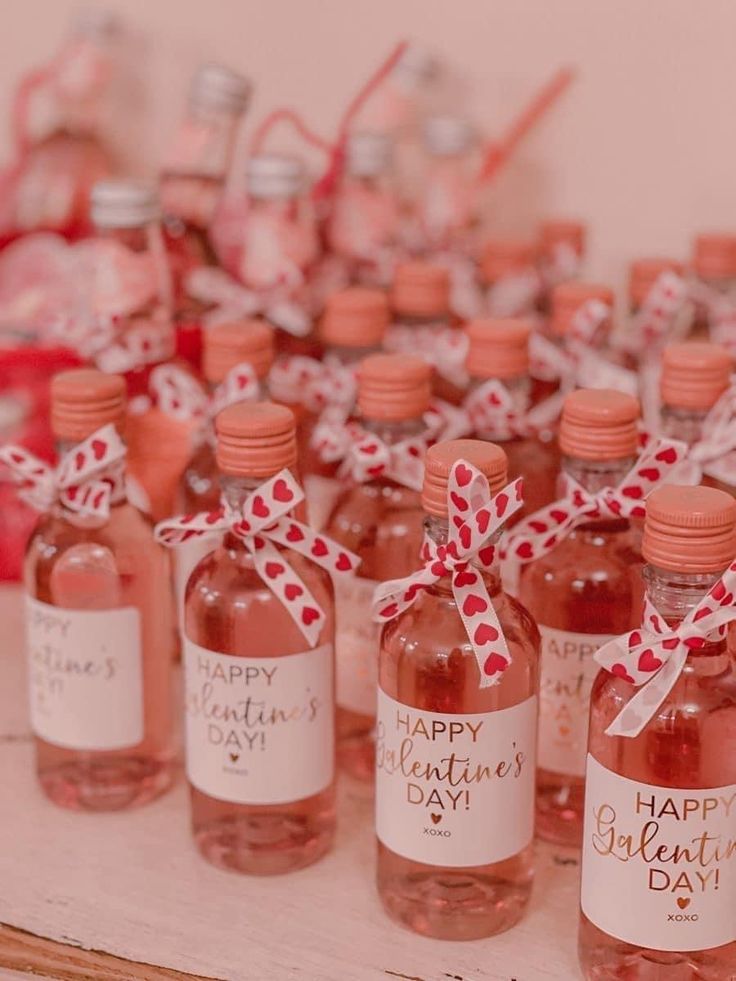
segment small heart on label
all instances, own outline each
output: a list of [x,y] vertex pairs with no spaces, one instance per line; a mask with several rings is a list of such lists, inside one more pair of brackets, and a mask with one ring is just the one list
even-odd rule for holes
[[686,909],[690,905],[691,899],[688,897],[677,897],[677,903],[678,907],[682,910]]
[[433,824],[435,825],[439,823],[442,819],[442,815],[441,814],[431,813],[430,816]]
[[569,727],[562,725],[558,725],[558,729],[561,736],[566,737],[569,735],[570,731]]
[[229,753],[230,760],[234,763],[238,761],[239,759],[239,754],[230,752],[232,753]]

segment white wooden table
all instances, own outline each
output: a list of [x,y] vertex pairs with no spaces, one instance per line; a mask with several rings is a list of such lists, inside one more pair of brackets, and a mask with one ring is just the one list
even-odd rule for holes
[[187,798],[182,779],[174,791],[152,805],[127,813],[95,816],[68,812],[49,804],[36,787],[25,703],[25,670],[18,590],[0,587],[0,620],[4,639],[0,665],[0,981],[32,976],[63,981],[153,981],[188,978],[245,981],[540,981],[579,978],[575,953],[578,866],[574,853],[538,846],[538,873],[531,910],[521,925],[497,938],[467,943],[448,943],[417,937],[393,924],[383,914],[374,887],[374,850],[371,801],[360,788],[342,787],[338,841],[334,852],[312,868],[284,877],[252,878],[216,871],[198,856],[189,837]]

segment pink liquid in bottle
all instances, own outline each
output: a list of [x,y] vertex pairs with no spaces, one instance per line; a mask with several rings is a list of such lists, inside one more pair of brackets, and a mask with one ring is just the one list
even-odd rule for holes
[[[724,404],[731,400],[730,387],[733,362],[727,349],[718,345],[704,342],[690,341],[667,346],[663,351],[660,390],[662,406],[661,427],[663,435],[683,440],[690,448],[691,459],[684,462],[679,473],[682,479],[699,480],[705,485],[736,495],[736,462],[727,445],[713,435],[718,427],[727,426],[732,413]],[[722,420],[716,418],[723,404],[726,411]]]
[[[46,795],[62,807],[91,811],[119,810],[151,800],[171,786],[174,772],[172,642],[174,635],[173,605],[170,593],[168,554],[154,541],[150,522],[126,501],[121,479],[113,483],[109,519],[97,515],[81,518],[57,505],[40,522],[29,543],[25,564],[32,714],[38,778]],[[52,423],[61,454],[76,453],[78,444],[109,422],[122,427],[124,416],[124,380],[86,369],[57,374],[52,387]]]
[[373,467],[352,467],[349,482],[336,501],[326,525],[326,533],[362,558],[359,574],[336,585],[337,736],[339,764],[356,780],[373,781],[375,769],[375,712],[380,630],[370,617],[373,591],[379,582],[407,575],[416,568],[423,535],[423,512],[420,499],[421,463],[420,448],[425,426],[422,420],[430,399],[430,368],[422,359],[399,355],[376,355],[365,360],[359,370],[358,412],[365,437],[364,450],[356,449],[356,456],[380,446],[379,452],[403,453],[404,465],[384,465],[374,477],[369,472]]
[[[736,814],[731,805],[736,797],[736,670],[733,647],[716,633],[688,652],[682,668],[667,695],[654,695],[653,705],[626,709],[634,695],[658,684],[658,676],[644,680],[644,690],[602,669],[592,690],[587,770],[579,948],[580,963],[586,979],[641,981],[728,981],[734,977],[736,946],[733,911],[736,900],[736,871],[732,857],[736,840]],[[702,602],[736,554],[736,506],[732,496],[711,488],[669,485],[654,491],[648,500],[642,549],[647,564],[644,569],[648,598],[669,628],[676,629]],[[635,716],[636,726],[608,735],[606,730],[625,710]],[[720,592],[713,604],[732,602]],[[654,657],[668,650],[655,644]],[[631,725],[626,715],[621,715],[621,724]]]
[[[190,779],[193,834],[199,851],[212,864],[241,873],[268,874],[287,872],[313,863],[330,849],[335,830],[333,592],[328,574],[297,553],[279,546],[279,551],[327,616],[315,645],[311,646],[280,600],[264,583],[243,540],[227,532],[222,543],[196,566],[186,589],[184,655],[187,716],[187,771]],[[224,498],[235,509],[267,479],[297,463],[294,418],[287,409],[268,403],[241,403],[224,410],[217,416],[217,456]]]
[[[537,621],[542,638],[537,796],[537,834],[547,840],[577,847],[582,836],[585,757],[589,695],[597,669],[592,655],[610,638],[639,624],[643,591],[638,531],[627,518],[592,520],[574,529],[546,554],[529,563],[521,573],[519,597]],[[638,402],[630,396],[611,391],[581,389],[568,396],[563,411],[559,440],[563,456],[563,471],[592,494],[617,485],[633,466],[637,453]]]
[[[524,914],[532,887],[533,786],[538,680],[538,633],[533,620],[521,605],[503,593],[497,567],[481,573],[513,658],[497,684],[482,688],[480,671],[447,577],[420,593],[414,604],[383,627],[380,652],[376,790],[378,851],[377,882],[381,901],[391,917],[415,932],[442,939],[465,940],[489,936],[511,927]],[[507,483],[504,452],[491,444],[461,439],[438,444],[428,450],[423,498],[429,537],[437,546],[447,541],[447,480],[452,464],[463,458],[487,476],[491,492],[497,492]],[[491,782],[468,780],[468,790],[454,781],[453,767],[469,775],[487,772],[507,775]],[[474,726],[478,736],[474,739],[468,725]],[[501,764],[508,757],[511,767]]]
[[218,262],[208,231],[221,197],[225,181],[229,172],[239,128],[250,99],[251,85],[247,79],[223,65],[207,64],[199,69],[193,78],[187,113],[178,131],[163,168],[160,185],[165,240],[173,276],[175,304],[174,318],[178,329],[190,330],[199,324],[202,306],[186,294],[185,280],[188,273],[199,266],[216,266]]
[[727,327],[721,329],[718,322],[721,308],[727,313],[736,301],[736,236],[728,234],[701,234],[693,242],[692,269],[692,286],[694,290],[702,290],[704,295],[696,300],[694,314],[690,329],[690,337],[699,340],[712,340],[722,343],[726,341],[730,332]]

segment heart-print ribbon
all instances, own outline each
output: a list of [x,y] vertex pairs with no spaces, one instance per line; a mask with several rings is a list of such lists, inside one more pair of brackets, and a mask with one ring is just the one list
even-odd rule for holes
[[22,447],[13,444],[0,447],[0,462],[5,463],[18,490],[19,497],[35,510],[45,513],[57,502],[70,514],[84,518],[94,516],[104,519],[109,517],[110,505],[125,499],[125,477],[124,464],[126,449],[113,423],[99,429],[64,454],[55,468]]
[[296,337],[306,336],[311,328],[311,321],[306,311],[291,298],[290,291],[285,287],[276,287],[272,289],[259,291],[247,287],[220,268],[202,266],[188,272],[185,281],[185,288],[188,295],[199,302],[214,308],[205,315],[204,322],[208,325],[250,317],[261,314],[270,322]]
[[568,474],[563,474],[564,496],[552,504],[539,510],[520,522],[508,537],[503,549],[504,557],[514,561],[528,562],[539,558],[550,551],[580,525],[592,520],[611,518],[643,518],[645,514],[645,501],[649,494],[672,475],[674,468],[686,458],[687,445],[676,440],[660,439],[653,442],[642,454],[629,472],[616,487],[606,487],[594,493],[589,492]]
[[297,552],[335,576],[354,572],[360,562],[360,558],[330,539],[291,517],[290,511],[304,499],[303,491],[286,468],[249,494],[238,511],[225,504],[215,511],[183,516],[162,521],[155,527],[156,540],[173,548],[193,538],[218,532],[230,531],[243,541],[253,559],[255,568],[264,583],[281,602],[311,647],[316,646],[327,616],[303,581],[289,564],[283,552],[277,549],[277,544]]
[[581,304],[573,316],[561,345],[556,344],[539,332],[533,333],[530,339],[530,371],[533,377],[549,381],[559,380],[562,387],[571,388],[576,384],[581,359],[594,343],[596,336],[602,325],[611,318],[611,307],[598,299],[590,299]]
[[243,362],[233,367],[209,395],[191,374],[174,365],[160,365],[151,372],[149,387],[155,403],[164,413],[178,420],[199,422],[205,432],[219,412],[225,408],[243,401],[257,401],[261,396],[261,386],[251,363]]
[[344,364],[335,357],[328,355],[322,362],[310,357],[298,355],[279,358],[273,365],[269,378],[270,392],[276,400],[290,404],[298,404],[315,413],[320,413],[329,407],[337,407],[347,414],[354,406],[357,393],[357,366]]
[[447,440],[460,438],[473,434],[481,434],[485,439],[500,440],[531,436],[533,430],[527,419],[527,413],[521,404],[522,400],[512,392],[499,379],[490,379],[473,390],[465,399],[462,406],[458,407],[438,399],[433,400],[428,413],[428,422],[435,440]]
[[416,572],[402,579],[385,582],[377,586],[373,598],[373,618],[380,623],[388,622],[412,605],[421,591],[430,587],[443,578],[449,578],[457,607],[476,657],[480,674],[480,688],[497,684],[511,661],[511,655],[499,621],[480,571],[492,567],[497,546],[491,541],[504,524],[523,504],[522,479],[517,479],[492,498],[487,480],[477,469],[466,461],[458,461],[452,469],[448,483],[448,542],[439,546],[427,537],[422,550],[423,567]]
[[[363,428],[359,424],[349,422],[344,425],[344,452],[338,474],[339,479],[359,484],[379,479],[388,479],[416,491],[421,491],[424,473],[424,459],[427,447],[426,437],[420,436],[406,438],[391,444]],[[336,439],[332,445],[338,445]]]
[[660,274],[646,295],[640,308],[632,319],[623,347],[632,353],[639,355],[651,354],[653,348],[660,348],[663,343],[670,338],[673,325],[688,299],[688,289],[684,279],[672,271],[667,270]]
[[596,662],[613,675],[623,679],[640,689],[605,730],[607,735],[636,737],[652,718],[680,676],[689,653],[725,636],[728,624],[735,619],[736,565],[735,561],[696,606],[676,627],[669,625],[650,600],[646,599],[642,627],[607,642],[594,655]]
[[503,277],[488,287],[486,294],[486,304],[487,314],[492,317],[514,317],[529,313],[534,309],[535,304],[543,285],[542,278],[536,269],[530,266],[527,270],[511,273]]
[[736,485],[736,380],[732,380],[730,387],[725,391],[703,420],[701,438],[690,447],[688,461],[695,469],[692,475],[693,482],[697,484],[703,474],[730,485]]
[[549,290],[556,285],[576,279],[580,273],[582,262],[580,254],[569,242],[559,241],[553,247],[551,255],[542,262],[541,269],[541,274],[545,289]]
[[462,388],[468,384],[468,377],[465,364],[468,347],[468,340],[464,331],[447,326],[443,321],[436,324],[416,325],[397,323],[389,327],[384,340],[384,348],[389,352],[419,356],[432,365],[438,374],[452,384]]

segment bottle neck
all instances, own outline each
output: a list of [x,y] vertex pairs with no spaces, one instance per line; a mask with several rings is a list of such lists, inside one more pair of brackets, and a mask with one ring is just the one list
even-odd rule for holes
[[664,405],[661,414],[661,431],[663,436],[681,440],[691,446],[697,443],[702,439],[704,422],[708,414],[708,410],[701,410],[687,409]]
[[636,457],[632,456],[620,459],[601,461],[585,460],[564,455],[562,462],[562,473],[572,478],[590,494],[600,493],[606,488],[616,487],[630,471],[636,462]]
[[[495,549],[493,562],[488,566],[479,567],[471,558],[470,563],[481,576],[490,596],[495,596],[502,592],[499,554],[500,548]],[[449,539],[449,523],[447,518],[443,518],[432,515],[427,515],[424,524],[426,536],[435,547],[446,545]],[[452,584],[449,576],[445,576],[432,586],[430,591],[436,594],[452,596]],[[502,533],[501,528],[483,544],[499,546]]]
[[423,314],[409,313],[405,313],[397,309],[395,312],[395,320],[402,325],[414,327],[431,326],[449,326],[449,314],[446,310],[440,309],[435,312]]
[[354,346],[335,344],[326,346],[324,359],[326,363],[330,362],[344,366],[349,366],[358,365],[364,358],[381,350],[380,345],[371,345],[358,347]]
[[721,576],[721,572],[697,573],[683,573],[667,570],[651,565],[644,565],[643,576],[646,585],[647,595],[655,607],[670,624],[678,623],[694,610]]
[[394,445],[404,440],[420,436],[424,433],[426,428],[423,418],[419,417],[413,419],[396,421],[378,420],[367,418],[361,418],[361,425],[366,431],[374,435],[388,445]]

